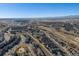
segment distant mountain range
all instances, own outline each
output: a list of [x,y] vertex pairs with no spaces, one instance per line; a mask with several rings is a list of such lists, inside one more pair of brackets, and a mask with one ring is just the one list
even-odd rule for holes
[[36,21],[40,20],[38,21],[45,20],[79,20],[79,15],[69,15],[71,16],[67,16],[55,17],[45,17],[33,18],[0,18],[0,20],[18,20],[22,21],[27,20],[38,20]]

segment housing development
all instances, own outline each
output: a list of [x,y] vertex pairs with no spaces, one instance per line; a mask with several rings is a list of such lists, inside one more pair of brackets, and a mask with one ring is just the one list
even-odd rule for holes
[[[59,20],[57,18],[57,21],[54,17],[53,19],[54,19],[56,20],[52,20],[52,18],[44,18],[46,20],[43,20],[42,18],[30,19],[32,18],[28,19],[30,18],[23,19],[22,18],[20,19],[9,19],[3,18],[5,19],[0,19],[1,20],[0,23],[0,56],[79,56],[79,44],[78,46],[79,42],[79,21],[77,20],[78,19],[74,20],[76,18],[70,18],[68,17],[67,19],[65,18],[59,18]],[[60,20],[61,19],[66,19],[66,20]],[[73,20],[69,20],[69,19],[73,19]],[[38,19],[40,20],[37,20]],[[48,20],[49,19],[51,20]]]

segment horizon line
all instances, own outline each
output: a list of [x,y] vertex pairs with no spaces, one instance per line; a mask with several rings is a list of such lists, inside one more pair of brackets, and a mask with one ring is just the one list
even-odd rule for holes
[[79,16],[79,15],[63,15],[61,16],[45,16],[33,17],[0,17],[0,19],[3,18],[1,19],[13,18],[50,18],[61,17],[73,16]]

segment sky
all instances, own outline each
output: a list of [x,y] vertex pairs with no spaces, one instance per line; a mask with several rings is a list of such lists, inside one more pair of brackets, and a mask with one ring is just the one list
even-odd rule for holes
[[31,17],[29,18],[36,17],[51,17],[62,16],[75,15],[79,15],[79,4],[77,3],[0,3],[0,18],[27,18]]

